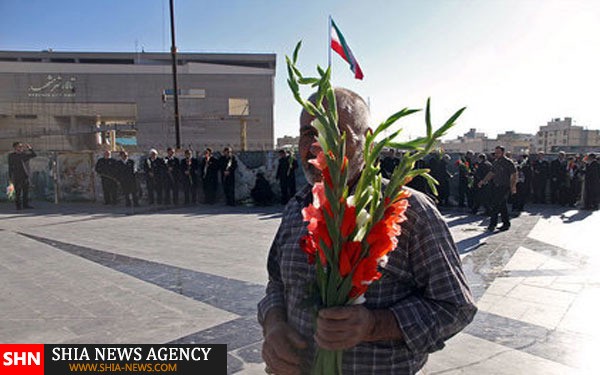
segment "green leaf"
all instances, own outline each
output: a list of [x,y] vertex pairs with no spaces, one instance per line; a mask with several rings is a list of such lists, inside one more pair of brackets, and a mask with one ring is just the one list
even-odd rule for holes
[[432,128],[430,112],[430,98],[427,99],[426,109],[426,113],[425,117],[426,123],[426,133],[428,138],[431,138],[432,134]]
[[414,169],[410,171],[410,172],[406,174],[406,177],[413,177],[421,175],[429,172],[430,170],[427,168],[423,168],[425,169]]
[[317,254],[315,262],[316,264],[316,278],[317,284],[321,298],[322,304],[325,304],[326,292],[326,285],[327,281],[325,271],[321,263],[319,255]]
[[428,142],[428,138],[424,137],[420,137],[410,141],[398,143],[399,142],[391,142],[390,141],[389,146],[393,148],[407,150],[413,150],[417,149],[421,146],[426,144]]
[[433,194],[437,196],[438,195],[438,191],[437,190],[436,185],[439,185],[439,182],[437,180],[427,173],[422,174],[422,175],[426,180]]
[[[328,104],[329,109],[328,113],[331,118],[331,119],[334,124],[338,124],[338,120],[337,107],[335,95],[333,88],[329,88],[326,93],[326,96]],[[330,69],[328,69],[329,74],[330,73]]]
[[353,284],[352,283],[352,274],[354,273],[351,273],[344,278],[342,283],[338,289],[338,292],[337,305],[343,305],[347,302],[349,293],[352,288]]
[[318,73],[322,76],[320,77],[325,77],[326,73],[319,65],[317,65],[317,69]]
[[296,64],[299,51],[301,47],[302,41],[301,39],[297,44],[294,50],[293,55],[293,63]]
[[455,114],[448,119],[444,125],[435,132],[435,138],[438,138],[444,135],[448,129],[455,125],[455,122],[458,118],[466,109],[466,107],[462,107],[464,108],[459,109]]
[[317,83],[318,85],[319,80],[318,78],[310,77],[303,77],[298,79],[298,82],[305,85]]
[[414,113],[420,111],[420,109],[411,109],[405,108],[400,111],[396,113],[391,116],[377,127],[371,138],[373,139],[382,132],[391,126],[399,119]]

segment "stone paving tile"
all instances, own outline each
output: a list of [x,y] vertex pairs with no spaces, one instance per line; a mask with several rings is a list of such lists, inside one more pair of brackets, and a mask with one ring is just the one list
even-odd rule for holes
[[[279,220],[278,208],[264,210],[214,207],[172,208],[153,213],[152,208],[131,213],[121,209],[114,213],[83,206],[70,206],[62,213],[54,207],[42,207],[40,216],[6,213],[0,203],[0,231],[14,239],[16,231],[30,237],[19,237],[19,252],[0,250],[0,280],[14,294],[0,293],[0,302],[10,301],[10,310],[34,319],[0,320],[0,339],[35,328],[43,335],[38,342],[53,342],[52,338],[71,343],[97,342],[98,336],[89,330],[90,322],[111,342],[127,342],[127,336],[146,342],[229,342],[228,373],[265,373],[260,354],[262,334],[255,317],[255,304],[264,292],[266,254]],[[427,373],[486,374],[532,374],[575,373],[575,368],[595,370],[592,352],[599,336],[585,325],[600,314],[591,304],[598,300],[599,274],[593,272],[594,255],[589,248],[578,249],[583,233],[593,233],[591,222],[599,223],[597,214],[585,215],[585,225],[581,226],[583,216],[569,211],[535,206],[514,220],[511,231],[491,234],[484,232],[488,219],[450,210],[444,213],[460,252],[466,274],[480,308],[475,320],[466,330],[449,341],[446,349],[431,356]],[[28,293],[75,306],[69,319],[45,319],[46,312],[38,306],[33,309],[14,298],[15,293]],[[182,298],[192,304],[207,303],[216,309],[211,314],[235,313],[229,318],[207,326],[190,309],[175,308]],[[52,279],[55,291],[44,294],[39,288]],[[31,260],[59,252],[65,257],[50,256],[42,263]],[[152,286],[148,288],[129,288],[130,281]],[[101,268],[109,278],[92,277]],[[154,309],[148,312],[139,308],[153,302]],[[559,234],[568,239],[555,242]],[[21,282],[10,282],[16,274]],[[549,230],[555,232],[550,236],[543,236]],[[568,237],[580,235],[574,242]],[[86,294],[90,297],[80,304]]]

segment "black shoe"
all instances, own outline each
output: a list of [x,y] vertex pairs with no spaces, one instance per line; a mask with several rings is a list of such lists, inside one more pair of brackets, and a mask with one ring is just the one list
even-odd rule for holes
[[23,208],[26,209],[32,209],[35,208],[29,205],[24,205]]
[[491,225],[487,227],[486,231],[490,232],[494,232],[494,231],[496,227],[497,226],[491,226]]
[[510,229],[510,225],[505,224],[503,225],[499,228],[499,230],[500,232],[509,230]]
[[21,206],[17,206],[16,209],[17,210],[22,210],[22,207]]

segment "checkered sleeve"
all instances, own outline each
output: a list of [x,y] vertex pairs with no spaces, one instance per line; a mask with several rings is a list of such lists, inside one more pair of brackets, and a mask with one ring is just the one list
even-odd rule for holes
[[269,310],[275,307],[280,307],[285,308],[284,293],[284,286],[281,278],[279,258],[280,257],[278,243],[279,236],[282,229],[281,225],[271,246],[268,256],[267,265],[267,269],[269,278],[266,289],[266,294],[258,304],[258,321],[262,326]]
[[420,292],[403,299],[391,307],[403,335],[404,340],[410,351],[421,353],[429,353],[443,348],[445,341],[468,325],[475,315],[476,308],[463,271],[459,255],[448,228],[443,218],[435,206],[429,200],[415,194],[410,202],[406,232],[408,237],[405,241],[416,286]]

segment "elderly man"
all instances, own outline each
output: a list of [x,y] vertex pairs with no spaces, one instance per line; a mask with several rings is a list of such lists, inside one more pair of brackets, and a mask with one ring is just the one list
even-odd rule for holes
[[[463,272],[459,256],[448,228],[438,210],[424,194],[411,190],[410,205],[397,248],[382,271],[384,277],[371,285],[366,295],[366,303],[359,305],[324,309],[319,312],[317,322],[318,330],[314,330],[314,316],[312,310],[302,306],[306,283],[315,277],[315,271],[300,248],[300,239],[307,234],[306,224],[302,220],[301,210],[312,201],[311,185],[309,185],[292,198],[285,208],[281,224],[270,249],[267,266],[269,277],[266,294],[258,305],[258,319],[263,328],[264,340],[262,353],[269,373],[282,374],[309,374],[316,344],[331,350],[344,349],[343,374],[414,374],[422,368],[426,361],[429,353],[443,348],[445,340],[457,333],[471,321],[476,309]],[[366,134],[369,130],[367,105],[356,93],[340,88],[335,91],[339,115],[339,128],[347,134],[347,149],[350,182],[356,182],[364,165],[363,148]],[[317,132],[311,125],[313,117],[303,111],[300,121],[300,153],[305,174],[310,184],[320,180],[322,175],[308,161],[316,156],[310,146],[317,140]]]

